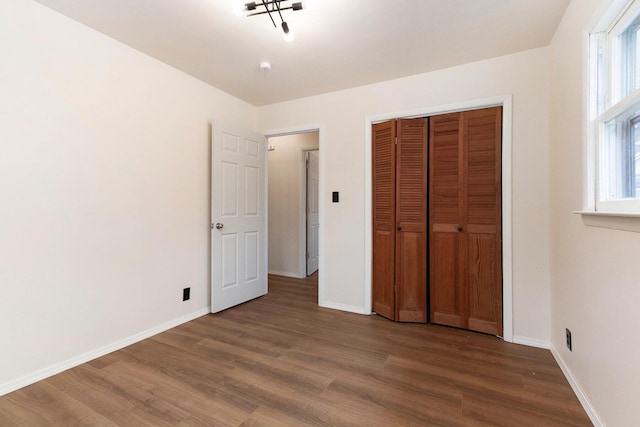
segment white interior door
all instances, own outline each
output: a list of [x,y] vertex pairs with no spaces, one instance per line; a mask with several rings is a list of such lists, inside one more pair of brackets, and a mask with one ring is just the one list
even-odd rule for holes
[[307,234],[307,275],[311,275],[318,270],[319,260],[319,200],[319,155],[318,151],[308,151],[307,156]]
[[214,125],[212,147],[212,186],[211,251],[212,257],[211,312],[214,313],[258,297],[267,293],[267,247],[266,156],[266,141],[263,136],[246,130],[235,129],[216,121]]

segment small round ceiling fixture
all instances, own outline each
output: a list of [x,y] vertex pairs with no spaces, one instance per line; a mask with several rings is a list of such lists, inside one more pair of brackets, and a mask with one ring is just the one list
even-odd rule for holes
[[267,71],[271,70],[271,65],[270,63],[265,61],[266,62],[261,62],[259,65],[259,69],[263,71]]

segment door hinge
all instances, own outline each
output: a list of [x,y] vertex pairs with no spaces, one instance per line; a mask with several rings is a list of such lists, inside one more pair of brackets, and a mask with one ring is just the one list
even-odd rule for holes
[[398,136],[394,137],[394,142],[396,146],[397,144],[397,137]]

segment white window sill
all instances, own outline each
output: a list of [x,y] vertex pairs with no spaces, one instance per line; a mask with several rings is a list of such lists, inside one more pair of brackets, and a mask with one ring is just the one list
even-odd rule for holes
[[577,211],[573,213],[581,215],[585,225],[589,226],[628,231],[640,233],[640,213],[607,212],[599,211]]

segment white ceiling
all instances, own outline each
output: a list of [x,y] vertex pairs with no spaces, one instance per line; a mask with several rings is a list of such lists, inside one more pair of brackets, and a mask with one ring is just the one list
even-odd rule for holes
[[[267,15],[249,17],[239,16],[234,12],[245,2],[231,0],[35,0],[40,3],[254,105],[263,105],[421,73],[548,45],[570,0],[301,0],[307,9],[300,11],[285,10],[283,14],[296,38],[291,42],[283,41],[281,28],[274,28]],[[270,72],[259,71],[260,61],[268,61],[273,65]]]

